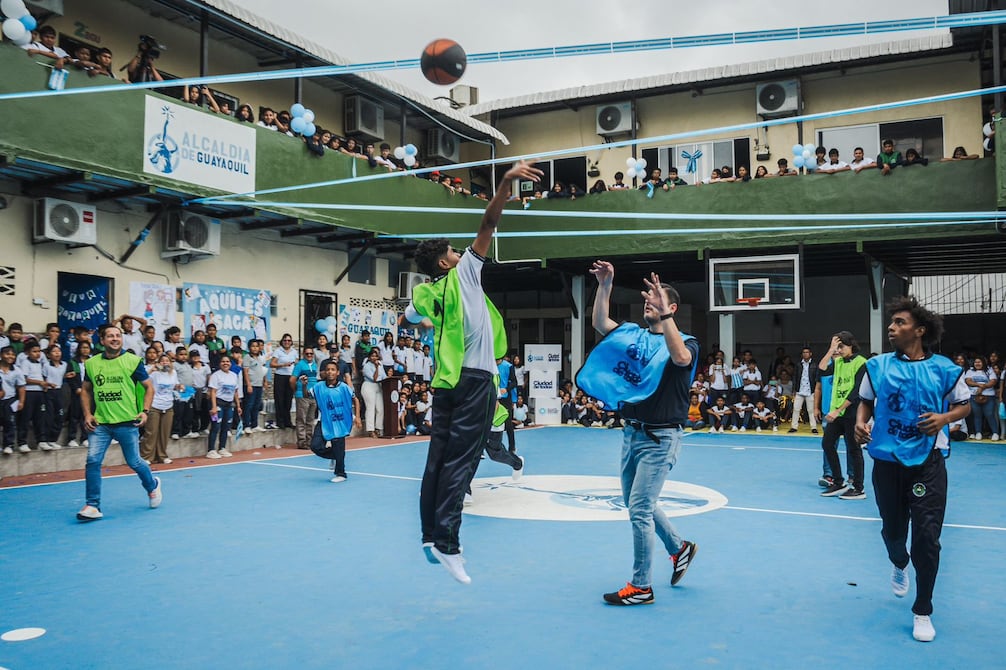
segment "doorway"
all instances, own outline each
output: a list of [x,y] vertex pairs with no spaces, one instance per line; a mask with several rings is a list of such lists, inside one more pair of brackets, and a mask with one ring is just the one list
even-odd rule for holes
[[337,318],[337,294],[334,293],[300,290],[301,314],[301,346],[308,344],[313,346],[316,342],[319,334],[327,334],[330,344],[337,330],[337,326],[334,320],[327,321],[332,327],[326,329],[324,333],[320,332],[316,325],[318,321],[323,321],[330,317]]

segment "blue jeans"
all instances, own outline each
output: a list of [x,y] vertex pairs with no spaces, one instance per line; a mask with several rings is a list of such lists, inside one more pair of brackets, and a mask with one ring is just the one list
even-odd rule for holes
[[255,428],[258,426],[258,416],[262,409],[263,405],[262,397],[263,395],[263,387],[259,386],[253,386],[251,393],[247,393],[243,399],[243,420],[246,429]]
[[[235,411],[233,403],[218,399],[217,401],[218,417],[218,421],[211,421],[208,442],[208,451],[226,449],[228,433],[233,421]],[[219,436],[219,446],[214,446]]]
[[149,493],[156,488],[156,483],[148,464],[139,456],[139,430],[133,423],[121,423],[119,424],[102,424],[97,426],[95,431],[88,436],[88,449],[85,472],[86,482],[86,503],[100,510],[101,482],[101,469],[104,458],[112,439],[118,440],[126,463],[137,473],[145,490]]
[[646,432],[626,425],[623,431],[623,444],[621,460],[621,482],[624,501],[629,512],[633,535],[634,557],[632,584],[640,589],[651,586],[651,569],[654,531],[669,554],[676,554],[682,548],[682,540],[657,504],[660,493],[668,474],[676,462],[682,439],[682,430],[677,428],[650,429],[649,433],[660,439],[658,444]]
[[998,425],[998,419],[996,403],[994,397],[990,397],[985,403],[978,404],[973,398],[971,401],[971,414],[974,424],[974,433],[978,434],[989,433],[997,433]]

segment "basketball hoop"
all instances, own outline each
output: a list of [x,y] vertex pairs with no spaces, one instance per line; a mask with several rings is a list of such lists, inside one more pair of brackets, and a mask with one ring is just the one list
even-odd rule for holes
[[757,307],[762,299],[761,297],[748,297],[746,298],[740,298],[736,300],[738,304],[746,304],[751,307]]

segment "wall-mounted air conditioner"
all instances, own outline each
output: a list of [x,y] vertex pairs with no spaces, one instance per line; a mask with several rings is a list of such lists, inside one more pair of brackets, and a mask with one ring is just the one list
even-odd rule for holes
[[384,110],[378,103],[362,96],[354,95],[345,98],[344,131],[346,135],[362,135],[374,141],[384,139]]
[[49,198],[36,200],[33,231],[33,243],[51,241],[74,245],[93,245],[97,243],[96,222],[96,207],[89,205]]
[[219,220],[187,212],[171,212],[164,223],[165,233],[165,239],[162,257],[171,257],[185,254],[192,255],[211,255],[215,256],[220,254],[221,225]]
[[800,80],[787,80],[783,81],[761,84],[756,87],[756,108],[757,114],[765,118],[774,118],[797,115],[800,111]]
[[414,287],[430,281],[430,277],[424,274],[409,272],[401,272],[399,275],[398,290],[397,297],[401,300],[409,300],[412,296],[412,291]]
[[448,162],[457,163],[459,159],[460,140],[457,136],[450,132],[440,128],[435,128],[428,131],[427,142],[427,157],[441,159]]
[[632,128],[632,102],[623,102],[596,106],[596,131],[598,135],[606,136],[620,133],[631,132]]

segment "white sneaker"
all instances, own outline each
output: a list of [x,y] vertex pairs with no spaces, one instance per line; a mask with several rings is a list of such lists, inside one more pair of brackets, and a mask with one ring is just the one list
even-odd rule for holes
[[3,449],[3,453],[8,455],[13,454],[13,448],[8,446]]
[[58,450],[62,449],[62,445],[61,445],[57,442],[49,442],[50,449],[54,450]]
[[435,546],[430,548],[430,552],[447,570],[457,581],[463,584],[471,584],[471,579],[467,574],[464,568],[464,560],[460,553],[456,554],[442,554]]
[[774,426],[773,428],[773,432],[778,432],[778,426]]
[[[756,428],[756,432],[762,432],[762,430],[761,426],[757,426]],[[743,431],[743,428],[742,429]]]
[[224,457],[232,457],[233,455],[229,450],[225,449],[220,449],[219,452],[219,456]]
[[99,509],[89,505],[85,505],[76,515],[77,519],[81,521],[92,521],[101,519],[103,516]]
[[914,615],[913,634],[914,639],[921,642],[930,642],[935,638],[936,632],[932,624],[930,616],[926,615]]
[[199,433],[195,431],[191,431],[183,436],[186,438],[196,438],[201,437]]
[[221,457],[220,452],[219,454],[217,450],[211,450],[206,453],[206,458],[213,459],[220,459]]
[[174,440],[178,440],[180,439],[180,435],[176,433],[172,433],[174,434],[171,434],[170,439]]
[[330,479],[330,482],[335,483],[339,483],[344,482],[348,479],[344,476],[340,475],[337,475]]
[[903,570],[894,565],[891,576],[891,585],[894,595],[899,598],[903,598],[908,592],[910,588],[910,578],[907,571],[907,567]]
[[168,458],[164,458],[162,461],[163,464],[170,464],[174,461],[172,459]]
[[27,445],[29,444],[23,444],[18,447],[18,451],[21,453],[28,453],[31,451],[29,446]]
[[999,439],[999,434],[993,433],[990,438],[991,441],[998,441]]
[[161,481],[159,477],[155,477],[156,486],[154,490],[149,493],[149,505],[151,509],[155,509],[160,506],[162,499]]
[[120,444],[118,440],[114,439],[113,438],[110,442],[110,446],[112,446]]
[[976,433],[969,436],[974,440],[982,440],[982,434],[980,433]]
[[85,448],[89,447],[89,441],[86,439],[81,442],[81,446]]
[[745,426],[741,426],[739,429],[740,432],[745,432],[747,429],[747,427]]
[[37,446],[40,450],[44,451],[48,451],[52,450],[52,448],[49,443],[45,442],[38,442]]
[[203,436],[208,436],[210,432],[208,428],[206,429],[202,430],[200,434]]
[[72,439],[68,442],[67,446],[71,448],[76,448],[80,446],[76,439]]
[[717,432],[717,430],[716,428],[711,426],[708,431],[709,433],[713,433]]
[[[730,426],[730,428],[731,431],[737,431],[738,429],[739,428],[735,425]],[[722,433],[722,428],[721,431]]]
[[720,427],[718,431],[720,433],[724,433],[724,428],[722,427]]
[[512,470],[512,480],[516,482],[522,478],[523,474],[524,462],[524,458],[520,456],[516,456],[520,460],[521,468]]

